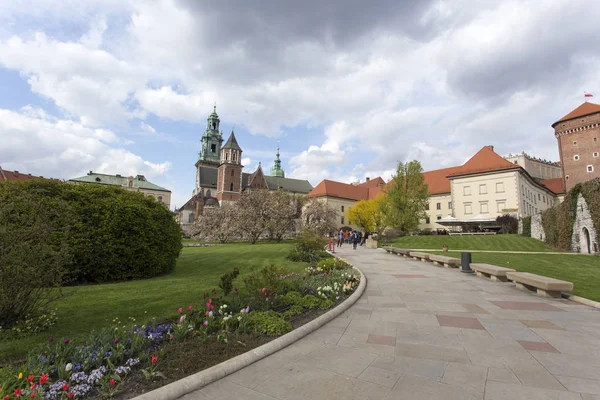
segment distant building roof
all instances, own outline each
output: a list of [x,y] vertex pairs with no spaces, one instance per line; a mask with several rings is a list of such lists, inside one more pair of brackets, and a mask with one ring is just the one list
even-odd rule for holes
[[379,177],[357,185],[350,184],[329,180],[324,180],[315,187],[308,195],[310,197],[321,197],[326,196],[357,200],[363,200],[372,199],[380,193],[386,181]]
[[555,194],[563,194],[567,193],[564,187],[564,183],[563,178],[554,178],[552,179],[540,180],[541,183]]
[[423,173],[425,182],[428,186],[428,190],[429,194],[433,195],[451,193],[450,181],[446,178],[450,175],[460,170],[462,166],[453,167],[429,171]]
[[600,112],[600,105],[593,103],[585,102],[559,120],[552,124],[552,128],[559,123],[576,118],[581,117]]
[[290,192],[308,194],[313,188],[309,181],[305,180],[295,179],[276,176],[271,176],[265,175],[264,177],[267,184],[270,190],[275,190],[279,189]]
[[223,147],[221,148],[224,149],[229,149],[229,148],[241,151],[241,149],[236,139],[233,131],[232,131],[227,141]]
[[13,171],[3,170],[0,166],[0,181],[27,181],[41,179],[49,179],[42,176],[36,176],[29,174],[24,174],[17,171]]
[[447,176],[455,176],[466,175],[504,170],[517,169],[521,168],[519,165],[512,163],[493,151],[493,146],[485,146],[457,170]]
[[90,183],[102,184],[115,186],[128,187],[129,178],[132,178],[133,186],[137,188],[161,191],[170,192],[169,190],[147,181],[143,175],[138,175],[134,177],[121,176],[120,174],[112,175],[90,172],[86,176],[75,178],[68,180],[73,182]]

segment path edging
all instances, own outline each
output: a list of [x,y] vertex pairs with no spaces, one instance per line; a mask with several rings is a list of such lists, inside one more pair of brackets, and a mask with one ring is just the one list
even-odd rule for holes
[[366,287],[366,278],[362,271],[354,265],[349,264],[360,273],[361,279],[358,287],[351,296],[342,303],[317,318],[286,334],[254,349],[209,368],[166,385],[138,396],[133,400],[174,400],[179,398],[227,376],[284,348],[297,341],[329,322],[350,308],[362,295]]
[[562,297],[566,298],[566,299],[586,305],[592,307],[599,309],[600,309],[600,302],[598,302],[582,297],[566,293],[562,293]]

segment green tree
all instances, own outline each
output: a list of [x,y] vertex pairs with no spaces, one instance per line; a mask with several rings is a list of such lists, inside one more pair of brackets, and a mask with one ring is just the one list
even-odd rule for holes
[[370,232],[381,232],[385,227],[385,214],[382,212],[385,210],[384,205],[386,201],[386,195],[383,194],[373,199],[359,201],[349,208],[346,211],[345,215],[349,223],[360,227],[363,231]]
[[399,162],[397,168],[396,174],[386,189],[386,199],[382,207],[387,225],[401,230],[405,232],[418,229],[419,221],[426,218],[426,210],[428,206],[428,188],[424,181],[423,170],[419,161],[414,160],[406,163]]

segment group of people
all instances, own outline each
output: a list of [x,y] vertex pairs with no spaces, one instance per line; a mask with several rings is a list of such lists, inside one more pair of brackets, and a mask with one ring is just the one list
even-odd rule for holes
[[355,231],[345,230],[347,231],[341,230],[337,233],[338,244],[337,242],[337,247],[342,247],[343,243],[352,244],[354,249],[356,249],[358,245],[363,246],[368,238],[369,234],[368,232],[363,233],[359,231],[353,230]]

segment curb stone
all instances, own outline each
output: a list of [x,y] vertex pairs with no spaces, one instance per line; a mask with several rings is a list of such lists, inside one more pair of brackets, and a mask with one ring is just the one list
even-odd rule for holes
[[598,302],[585,298],[570,294],[564,293],[561,296],[569,300],[583,304],[592,307],[599,309],[600,309],[600,302]]
[[133,400],[173,400],[200,389],[207,385],[225,377],[286,347],[306,336],[329,322],[350,308],[362,295],[366,287],[366,278],[362,271],[350,263],[360,274],[361,279],[358,287],[351,296],[342,303],[317,318],[294,330],[261,346],[228,360],[209,368],[136,397]]

